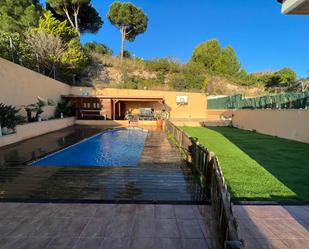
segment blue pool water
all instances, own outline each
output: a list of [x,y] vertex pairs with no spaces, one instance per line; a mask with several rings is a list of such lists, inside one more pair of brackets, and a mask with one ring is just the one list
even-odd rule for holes
[[111,129],[83,141],[32,163],[32,165],[43,166],[135,166],[138,164],[144,145],[145,140],[147,135],[147,131],[136,128],[129,128],[127,129]]

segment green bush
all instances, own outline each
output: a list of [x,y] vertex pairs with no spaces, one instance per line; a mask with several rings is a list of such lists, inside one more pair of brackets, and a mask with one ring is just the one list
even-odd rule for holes
[[6,105],[2,103],[0,103],[0,124],[2,128],[5,127],[15,130],[16,125],[24,123],[25,121],[24,117],[23,117],[17,113],[19,113],[19,109],[11,105]]
[[160,72],[165,74],[170,73],[175,73],[180,72],[181,68],[181,65],[177,62],[174,60],[170,58],[161,58],[163,59],[159,59],[149,60],[145,61],[145,66],[146,70],[157,72]]
[[68,117],[73,116],[73,106],[71,101],[67,101],[63,100],[62,101],[58,103],[55,111],[55,117],[59,118],[60,116],[61,118],[61,113],[62,113],[64,117]]
[[199,90],[203,89],[204,85],[204,80],[205,82],[206,77],[201,75],[187,74],[175,74],[169,83],[172,88],[176,90]]
[[113,50],[108,47],[104,44],[98,43],[94,41],[93,42],[89,42],[84,44],[83,47],[88,54],[92,53],[93,52],[102,55],[113,55]]
[[152,88],[150,87],[161,85],[161,83],[156,79],[145,79],[141,77],[137,76],[127,76],[121,85],[122,88],[137,89]]

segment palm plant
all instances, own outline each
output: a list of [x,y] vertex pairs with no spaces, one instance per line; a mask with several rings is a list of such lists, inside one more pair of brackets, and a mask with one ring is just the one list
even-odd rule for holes
[[0,103],[0,128],[3,127],[5,127],[9,129],[15,130],[16,125],[21,124],[25,121],[24,117],[22,117],[19,113],[20,110],[18,109],[14,106],[10,105],[6,105],[2,103]]
[[[40,97],[38,97],[38,101],[36,103],[23,106],[27,114],[27,121],[30,122],[39,121],[39,119],[42,113],[44,112],[43,107],[50,106],[54,106],[54,102],[51,100],[50,99],[46,100]],[[32,115],[34,112],[34,116]]]

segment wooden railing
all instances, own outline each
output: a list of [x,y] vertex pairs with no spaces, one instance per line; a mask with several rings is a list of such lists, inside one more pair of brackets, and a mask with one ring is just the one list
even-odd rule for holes
[[188,153],[188,161],[194,169],[200,175],[201,183],[203,186],[206,196],[210,199],[216,220],[217,220],[220,234],[223,241],[224,248],[244,248],[239,238],[237,221],[233,213],[231,198],[217,157],[205,147],[199,143],[197,139],[189,136],[169,121],[166,121],[164,126],[167,132],[173,136],[180,148]]

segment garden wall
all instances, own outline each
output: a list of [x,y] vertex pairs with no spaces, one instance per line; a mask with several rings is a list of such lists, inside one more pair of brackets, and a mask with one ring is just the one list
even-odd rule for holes
[[247,130],[255,130],[260,133],[281,137],[302,142],[309,143],[309,110],[234,110],[233,125],[236,127]]
[[[16,106],[19,108],[23,105],[31,104],[37,102],[37,96],[41,97],[45,99],[52,99],[56,103],[60,101],[61,95],[69,94],[71,87],[68,85],[50,78],[21,66],[8,61],[4,59],[0,58],[0,102]],[[54,115],[55,107],[46,107],[42,116],[44,118],[48,118]]]
[[71,118],[57,119],[47,121],[30,123],[22,125],[17,125],[16,128],[16,133],[8,135],[2,136],[0,138],[0,147],[21,141],[27,139],[41,135],[58,130],[64,128],[74,125],[75,121],[75,117],[69,117]]

